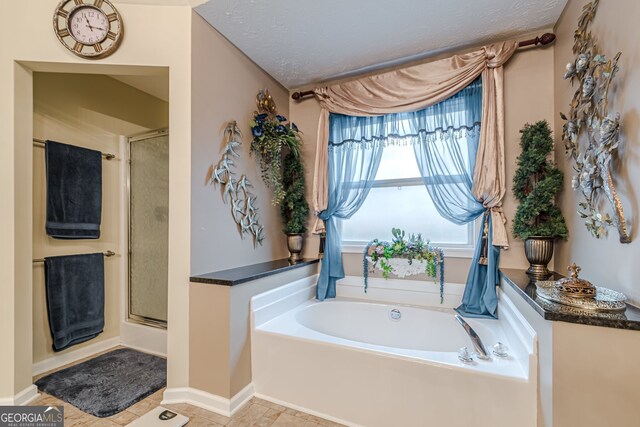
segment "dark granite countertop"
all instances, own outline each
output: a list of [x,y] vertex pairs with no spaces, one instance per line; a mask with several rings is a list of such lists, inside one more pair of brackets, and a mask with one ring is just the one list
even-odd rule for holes
[[[632,330],[640,330],[640,308],[629,304],[624,312],[594,312],[546,301],[538,297],[536,283],[531,281],[525,270],[513,269],[500,269],[502,278],[537,312],[546,320],[561,321],[572,323]],[[545,280],[557,280],[565,276],[553,272],[553,276]]]
[[190,277],[190,282],[204,283],[228,286],[233,286],[290,270],[318,263],[320,259],[310,258],[306,258],[294,264],[285,258],[241,267],[214,272]]

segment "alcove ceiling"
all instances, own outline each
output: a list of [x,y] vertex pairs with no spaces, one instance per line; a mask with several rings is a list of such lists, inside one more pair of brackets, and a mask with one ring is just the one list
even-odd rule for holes
[[453,1],[431,0],[264,0],[210,0],[193,8],[217,30],[256,63],[288,89],[383,68],[467,47],[521,36],[535,31],[553,27],[568,0],[465,0]]

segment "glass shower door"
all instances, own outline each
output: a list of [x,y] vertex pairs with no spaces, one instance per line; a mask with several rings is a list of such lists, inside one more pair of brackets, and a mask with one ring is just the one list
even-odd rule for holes
[[167,328],[168,263],[169,149],[169,136],[167,131],[158,131],[150,134],[129,139],[129,257],[128,316],[130,320],[153,326]]

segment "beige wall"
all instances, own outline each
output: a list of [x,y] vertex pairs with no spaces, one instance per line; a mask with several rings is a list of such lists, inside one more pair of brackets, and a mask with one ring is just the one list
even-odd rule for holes
[[34,147],[33,168],[33,258],[42,258],[47,256],[96,252],[115,251],[119,256],[105,259],[105,331],[94,339],[58,353],[53,352],[51,347],[52,341],[47,318],[43,263],[33,264],[33,363],[39,362],[55,355],[71,351],[118,336],[121,317],[120,297],[124,264],[121,259],[127,255],[120,252],[122,228],[127,226],[121,217],[123,194],[126,188],[121,176],[126,163],[120,152],[119,135],[131,135],[168,126],[168,103],[140,91],[106,76],[56,73],[34,73],[34,118],[33,133],[36,138],[56,140],[118,155],[117,159],[103,162],[103,201],[101,235],[99,240],[59,240],[48,237],[45,232],[46,202],[46,185],[44,148]]
[[[640,72],[640,57],[638,53],[640,3],[633,0],[609,0],[601,2],[591,29],[598,41],[603,53],[610,57],[621,51],[620,70],[610,97],[610,112],[620,112],[622,127],[622,135],[614,172],[614,180],[625,211],[632,238],[632,244],[620,244],[617,230],[612,228],[608,237],[597,240],[588,233],[581,218],[576,214],[578,199],[571,187],[571,164],[567,161],[560,138],[563,121],[559,120],[555,123],[556,159],[565,173],[565,189],[559,198],[560,206],[568,222],[570,237],[566,243],[559,243],[556,247],[555,270],[564,273],[568,264],[575,262],[582,267],[581,275],[598,285],[609,287],[623,292],[636,304],[640,303],[640,288],[637,278],[640,274],[640,265],[637,261],[640,248],[638,232],[640,208],[638,200],[640,177],[640,154],[638,142],[640,135]],[[566,64],[574,59],[572,52],[573,36],[579,14],[586,1],[570,0],[555,28],[558,38],[555,48],[554,68],[555,90],[555,114],[566,112],[574,90],[568,82],[562,79]]]
[[640,371],[637,367],[637,355],[640,350],[640,335],[637,331],[598,327],[560,322],[553,322],[553,427],[573,426],[588,427],[615,426],[636,426],[640,417],[640,389],[636,386],[640,380]]
[[250,302],[252,297],[303,278],[317,274],[319,264],[312,264],[259,279],[232,286],[197,283],[190,283],[190,387],[229,399],[236,395],[252,381],[250,329]]
[[[191,272],[195,275],[282,258],[288,256],[278,208],[270,205],[271,192],[262,181],[254,158],[249,153],[251,134],[249,123],[256,108],[256,93],[263,88],[267,88],[275,99],[279,112],[288,116],[288,92],[229,42],[197,14],[193,12],[192,33],[192,165],[191,188],[192,211]],[[230,214],[231,206],[222,202],[220,185],[216,189],[207,182],[210,166],[219,160],[224,143],[223,129],[230,120],[236,120],[243,134],[243,143],[239,150],[240,158],[233,158],[237,178],[245,173],[253,185],[252,191],[257,197],[260,223],[264,225],[266,238],[263,245],[254,248],[251,238],[241,239],[234,221]]]
[[230,335],[230,295],[231,287],[199,283],[191,283],[189,287],[190,299],[190,326],[189,330],[190,362],[189,382],[190,387],[228,398],[231,398],[230,387],[230,365],[229,361]]
[[[251,138],[249,123],[256,108],[256,93],[266,87],[274,97],[279,113],[289,116],[288,92],[279,84],[230,43],[197,14],[192,14],[192,122],[191,231],[191,273],[195,275],[282,258],[288,256],[278,209],[270,205],[271,192],[262,181],[254,158],[249,153]],[[190,386],[218,395],[230,398],[251,381],[250,350],[248,342],[248,313],[250,296],[259,290],[266,290],[281,283],[276,279],[233,286],[233,296],[229,287],[191,283],[190,288],[191,314],[190,335]],[[224,143],[223,129],[229,120],[236,120],[243,134],[243,143],[239,150],[240,158],[233,158],[237,178],[245,173],[253,185],[252,191],[257,197],[260,221],[265,227],[266,238],[263,245],[254,248],[251,238],[241,239],[230,213],[231,206],[222,201],[220,187],[215,188],[207,183],[210,166],[219,160]],[[247,298],[243,291],[247,285],[252,289]]]
[[[0,2],[0,16],[11,16],[0,29],[0,94],[0,138],[3,154],[0,158],[0,174],[4,185],[0,187],[0,317],[0,340],[4,343],[0,351],[0,398],[10,398],[31,385],[32,347],[32,288],[32,201],[33,151],[32,142],[34,121],[33,108],[33,71],[103,74],[158,74],[157,70],[169,68],[170,90],[169,124],[173,136],[170,149],[169,276],[168,387],[188,386],[188,290],[190,238],[190,170],[191,166],[190,143],[191,138],[190,101],[190,53],[191,11],[189,6],[159,7],[131,4],[117,4],[126,25],[126,34],[120,48],[110,57],[97,61],[89,61],[78,58],[63,47],[52,32],[51,21],[54,5],[49,0],[32,0],[27,2]],[[29,40],[15,37],[29,27]]]
[[[504,203],[504,209],[508,222],[510,249],[502,252],[500,266],[506,268],[526,268],[528,264],[524,255],[522,242],[513,238],[510,231],[513,217],[517,206],[511,188],[515,167],[516,158],[519,154],[519,131],[527,122],[531,123],[546,118],[552,127],[554,122],[553,97],[553,79],[552,68],[554,47],[517,52],[504,67],[505,125],[505,144],[507,192]],[[308,199],[310,199],[316,144],[318,119],[320,111],[319,104],[313,99],[308,99],[301,102],[290,100],[291,118],[304,133],[305,144],[303,150],[306,170]],[[450,258],[445,265],[445,280],[454,283],[465,283],[470,263],[470,258]],[[358,253],[343,254],[345,274],[362,275],[362,255]],[[317,236],[310,235],[304,252],[307,257],[316,256],[318,248]],[[531,35],[536,37],[545,31],[541,31]],[[520,39],[528,39],[527,35]]]

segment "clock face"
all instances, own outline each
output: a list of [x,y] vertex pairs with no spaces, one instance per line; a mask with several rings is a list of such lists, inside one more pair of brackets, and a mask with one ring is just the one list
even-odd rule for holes
[[76,41],[86,45],[93,45],[97,43],[101,43],[106,37],[110,27],[109,22],[105,13],[93,6],[76,7],[70,14],[68,18],[68,28],[71,35]]
[[75,54],[82,57],[92,59],[108,56],[116,50],[122,38],[124,28],[119,14],[113,5],[107,0],[62,0],[58,5],[54,14],[53,22],[54,30],[60,42],[68,49]]

